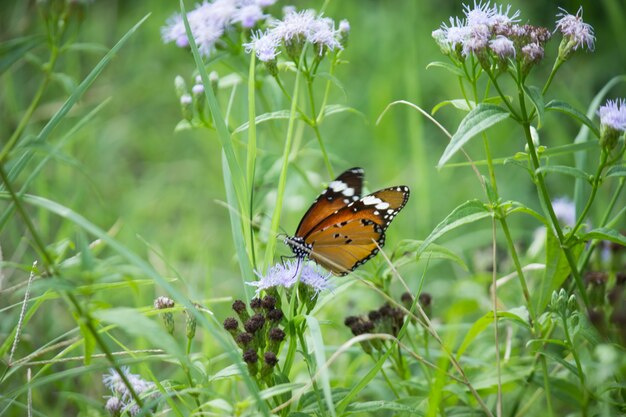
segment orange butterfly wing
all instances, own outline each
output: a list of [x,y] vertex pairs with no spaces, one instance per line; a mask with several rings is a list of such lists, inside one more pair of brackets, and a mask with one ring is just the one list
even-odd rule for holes
[[296,231],[295,236],[305,236],[315,229],[318,224],[334,212],[350,203],[359,199],[362,189],[364,171],[360,168],[353,168],[345,171],[334,180],[329,185],[318,197],[313,203],[304,215]]
[[407,203],[410,193],[409,188],[405,186],[397,186],[378,191],[351,203],[337,210],[316,225],[310,233],[304,236],[304,243],[311,246],[308,257],[337,275],[343,276],[368,260],[378,253],[378,248],[384,245],[385,237],[384,232],[398,213]]

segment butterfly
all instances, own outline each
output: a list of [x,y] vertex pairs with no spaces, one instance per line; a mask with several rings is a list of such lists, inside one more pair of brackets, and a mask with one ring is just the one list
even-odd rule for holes
[[297,228],[295,235],[286,237],[285,242],[299,260],[308,258],[337,275],[344,276],[376,255],[385,242],[385,231],[391,222],[408,201],[410,193],[408,186],[398,186],[382,189],[366,196],[361,197],[364,172],[363,168],[351,168],[339,175],[318,197],[304,215]]

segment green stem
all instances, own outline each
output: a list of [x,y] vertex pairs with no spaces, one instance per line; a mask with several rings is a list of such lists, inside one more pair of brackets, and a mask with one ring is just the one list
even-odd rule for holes
[[529,313],[533,328],[538,337],[540,334],[539,324],[536,319],[536,314],[533,306],[528,287],[519,257],[518,257],[510,231],[504,215],[500,215],[499,218],[505,237],[519,280]]
[[[562,322],[567,342],[570,348],[571,353],[574,358],[576,364],[578,375],[581,385],[581,389],[586,392],[585,385],[585,378],[579,356],[571,338],[568,327],[567,318],[565,315],[560,315]],[[583,404],[583,405],[586,410],[586,404]]]
[[553,408],[552,404],[550,387],[549,376],[546,359],[544,355],[540,355],[540,362],[542,367],[544,384],[544,388],[546,399],[546,403],[548,411],[548,416],[553,417]]
[[542,90],[542,95],[546,95],[545,94],[550,86],[558,70],[563,63],[564,61],[557,57],[550,74]]
[[[249,189],[249,224],[253,225],[254,209],[254,183],[256,156],[257,152],[256,135],[256,128],[255,117],[256,119],[255,94],[256,90],[255,85],[255,54],[251,54],[248,81],[248,116],[249,120],[248,133],[248,140],[246,168],[246,182]],[[254,245],[254,227],[249,227],[250,252],[252,267],[256,270],[256,257]]]
[[493,74],[490,70],[485,70],[485,71],[495,87],[503,101],[515,120],[521,120],[520,116],[512,106],[507,97],[501,89],[497,80]]
[[525,104],[525,99],[523,90],[520,86],[518,94],[523,119],[521,121],[535,173],[534,177],[539,188],[539,195],[542,200],[550,218],[552,225],[569,265],[577,287],[586,307],[589,308],[589,302],[582,279],[578,271],[577,265],[571,250],[565,244],[565,238],[557,217],[554,211],[546,185],[543,173],[537,173],[540,164],[531,134],[530,129],[530,124]]
[[573,240],[575,234],[582,224],[594,200],[600,184],[602,180],[601,174],[606,165],[608,154],[607,150],[602,149],[601,154],[600,163],[598,166],[592,185],[591,193],[584,208],[571,232],[570,236],[565,243],[568,244]]
[[[313,87],[313,78],[307,73],[307,89],[309,97],[311,115],[312,123],[311,127],[313,128],[321,150],[327,170],[331,179],[335,177],[331,164],[320,133],[318,124],[317,119],[317,115],[314,98]],[[324,110],[321,108],[320,112]]]

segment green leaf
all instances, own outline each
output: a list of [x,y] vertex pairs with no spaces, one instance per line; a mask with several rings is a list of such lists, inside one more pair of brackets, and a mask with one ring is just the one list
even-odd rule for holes
[[601,240],[607,240],[621,245],[626,247],[626,237],[617,231],[613,229],[605,228],[598,228],[590,231],[582,236],[583,241],[584,240],[596,239]]
[[439,223],[427,238],[427,239],[423,241],[416,251],[416,256],[420,256],[429,245],[444,234],[454,229],[466,224],[472,223],[487,217],[491,217],[492,215],[485,207],[483,203],[478,200],[471,200],[462,204],[453,210],[443,221]]
[[[489,312],[475,322],[469,330],[457,351],[456,356],[457,360],[459,360],[472,341],[492,324],[494,320],[493,310]],[[524,310],[525,318],[517,314],[513,311],[498,311],[498,319],[506,319],[516,323],[527,329],[531,329],[528,321],[528,312]]]
[[543,124],[545,103],[541,91],[538,87],[534,86],[528,86],[524,85],[524,90],[527,96],[530,100],[534,106],[537,112],[538,121],[537,128],[541,128],[542,124]]
[[116,325],[130,335],[138,337],[143,337],[149,341],[151,345],[163,349],[166,353],[174,356],[185,363],[189,361],[183,351],[177,342],[161,325],[132,308],[122,307],[95,311],[92,316],[102,321]]
[[[450,250],[443,246],[431,243],[427,249],[422,251],[421,257],[431,260],[436,259],[445,259],[450,260],[458,264],[462,268],[467,271],[469,269],[462,258]],[[410,256],[419,261],[420,257],[416,255],[417,251],[423,243],[423,240],[402,240],[396,247],[394,251],[395,254],[400,257],[406,257]]]
[[322,387],[322,388],[328,409],[333,417],[337,416],[336,415],[330,384],[330,378],[328,372],[328,368],[326,365],[325,350],[325,346],[323,341],[322,334],[319,324],[316,318],[310,315],[306,315],[306,321],[311,335],[313,355],[315,356],[316,368],[319,373],[319,377],[318,379]]
[[76,82],[72,77],[67,74],[61,73],[53,73],[51,76],[51,80],[57,82],[64,90],[67,94],[71,94],[75,90],[76,86]]
[[329,105],[325,106],[322,113],[324,118],[328,116],[337,114],[347,112],[353,113],[360,116],[365,119],[365,115],[361,112],[352,107],[347,106],[338,104]]
[[574,364],[565,360],[561,357],[551,352],[547,351],[540,351],[536,353],[538,353],[543,355],[557,363],[561,364],[564,368],[569,370],[574,376],[579,377],[577,369]]
[[611,167],[607,170],[606,177],[626,177],[626,165],[617,165]]
[[[537,315],[541,314],[549,302],[553,292],[561,287],[563,283],[570,273],[571,270],[564,253],[557,238],[551,230],[547,228],[546,237],[546,258],[544,274],[537,286],[531,294],[535,307],[535,311]],[[578,245],[573,249],[575,259],[582,249],[582,245]]]
[[550,156],[562,155],[569,154],[577,152],[583,152],[598,148],[600,144],[596,141],[591,142],[588,141],[580,143],[573,143],[566,145],[559,146],[545,149],[541,156],[543,158]]
[[470,100],[470,101],[463,99],[456,99],[450,100],[443,101],[434,106],[431,112],[434,115],[437,111],[445,106],[450,105],[460,110],[467,112],[476,107],[476,103]]
[[345,412],[346,414],[374,412],[378,411],[387,410],[404,413],[410,413],[411,416],[421,416],[425,414],[417,408],[397,402],[380,400],[381,401],[356,402],[349,405]]
[[497,105],[481,103],[476,108],[469,112],[465,118],[461,122],[457,131],[453,136],[440,159],[437,166],[440,168],[459,150],[472,138],[496,124],[510,117],[509,112]]
[[41,35],[36,35],[32,36],[29,36],[13,39],[0,43],[0,75],[10,68],[14,63],[18,61],[23,57],[32,49],[43,43],[45,39],[45,37]]
[[88,366],[91,362],[91,360],[96,344],[95,339],[93,335],[88,327],[81,318],[75,318],[79,326],[80,332],[83,338],[83,347],[84,359],[83,363]]
[[558,111],[567,115],[577,120],[585,125],[591,129],[596,137],[599,137],[599,131],[593,122],[584,114],[570,105],[569,103],[562,101],[557,100],[553,100],[548,103],[544,106],[546,111]]
[[[279,111],[270,112],[259,115],[255,118],[255,125],[256,125],[272,120],[289,119],[290,115],[289,110],[277,110]],[[240,126],[233,131],[233,134],[239,133],[245,131],[249,128],[249,122],[245,122]]]
[[570,176],[583,179],[589,182],[592,180],[592,176],[584,171],[575,167],[559,165],[549,165],[538,168],[535,172],[536,174],[543,173],[548,173],[552,172]]
[[454,75],[461,77],[465,76],[464,72],[460,68],[449,63],[437,61],[435,61],[427,65],[426,69],[435,68],[442,68],[450,72]]

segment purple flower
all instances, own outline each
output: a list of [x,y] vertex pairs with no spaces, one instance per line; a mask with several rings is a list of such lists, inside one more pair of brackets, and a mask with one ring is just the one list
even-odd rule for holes
[[[115,369],[110,369],[108,374],[103,375],[103,382],[108,389],[115,395],[119,395],[124,403],[131,401],[131,396],[130,392],[122,379]],[[139,395],[155,388],[155,384],[144,380],[138,375],[130,373],[129,368],[125,366],[121,368],[121,369],[134,391]]]
[[[245,28],[252,28],[261,20],[267,19],[267,15],[263,14],[262,8],[273,4],[276,0],[218,0],[212,1],[205,0],[193,10],[187,13],[187,17],[193,38],[201,54],[207,57],[215,50],[216,45],[225,32],[231,29],[233,24],[238,23]],[[188,47],[188,42],[183,20],[178,13],[167,20],[166,24],[161,30],[162,39],[166,43],[173,42],[180,47]]]
[[331,288],[328,279],[330,275],[322,275],[319,271],[319,269],[301,261],[288,261],[285,263],[279,263],[269,269],[264,276],[255,271],[255,274],[261,279],[247,284],[257,287],[256,293],[257,295],[263,290],[276,287],[290,288],[297,282],[299,277],[300,282],[309,286],[314,290],[316,294],[323,290]]
[[492,51],[502,59],[509,57],[515,57],[515,49],[513,41],[502,35],[498,35],[495,39],[493,39],[489,42],[489,46]]
[[478,24],[468,27],[467,36],[463,43],[462,51],[464,56],[468,56],[471,52],[477,54],[485,50],[489,42],[490,36],[490,31],[488,26],[484,24]]
[[571,227],[575,225],[576,221],[576,209],[574,204],[571,200],[566,197],[556,198],[552,203],[553,209],[556,216],[559,221],[563,224]]
[[255,26],[257,22],[267,17],[263,12],[260,6],[256,4],[251,4],[242,7],[236,11],[233,15],[232,22],[237,23],[241,23],[242,27],[247,28],[251,28]]
[[524,57],[526,62],[531,63],[537,62],[543,58],[544,54],[544,48],[537,43],[533,42],[522,47],[522,53]]
[[617,131],[626,131],[626,100],[622,99],[616,100],[608,100],[605,105],[604,105],[599,108],[597,113],[600,117],[601,125],[611,128]]
[[247,53],[255,52],[260,61],[265,62],[273,61],[280,52],[278,49],[280,41],[269,30],[264,33],[260,31],[252,35],[252,41],[244,45],[245,49]]
[[593,51],[595,39],[593,27],[582,20],[582,5],[574,16],[570,14],[560,7],[561,12],[556,17],[561,17],[556,23],[556,30],[559,30],[563,34],[564,38],[570,45],[571,50],[577,50],[578,48],[585,47],[588,51]]

